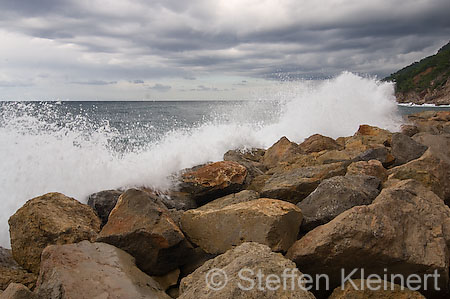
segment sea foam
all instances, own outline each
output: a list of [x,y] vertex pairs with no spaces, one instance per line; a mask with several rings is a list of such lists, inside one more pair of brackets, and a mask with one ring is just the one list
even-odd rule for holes
[[[381,82],[375,79],[361,77],[351,73],[344,73],[333,79],[314,82],[286,82],[262,97],[280,103],[271,108],[276,115],[270,123],[251,116],[256,105],[262,105],[262,101],[254,101],[228,108],[226,122],[220,117],[223,111],[216,111],[217,119],[188,128],[173,130],[168,127],[164,136],[140,149],[119,153],[111,148],[109,141],[120,134],[108,125],[107,119],[102,125],[94,125],[83,115],[67,115],[63,124],[54,120],[52,116],[59,105],[46,104],[38,113],[28,103],[10,103],[3,106],[0,117],[0,199],[2,207],[0,214],[0,246],[9,247],[8,218],[29,199],[50,192],[60,192],[84,202],[89,194],[97,191],[122,187],[143,186],[164,189],[170,187],[168,176],[176,171],[209,161],[219,161],[227,150],[236,148],[245,149],[255,147],[267,148],[284,135],[298,143],[312,134],[319,133],[333,138],[352,135],[360,124],[369,124],[396,131],[402,120],[398,113],[392,84]],[[249,123],[248,119],[255,120]]]

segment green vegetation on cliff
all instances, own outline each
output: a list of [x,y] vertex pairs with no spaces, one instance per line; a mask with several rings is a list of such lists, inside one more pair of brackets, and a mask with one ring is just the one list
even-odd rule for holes
[[385,81],[391,81],[396,82],[396,92],[401,93],[414,92],[421,93],[425,91],[430,91],[441,88],[447,81],[450,76],[450,42],[440,49],[437,54],[427,57],[406,67],[383,79]]

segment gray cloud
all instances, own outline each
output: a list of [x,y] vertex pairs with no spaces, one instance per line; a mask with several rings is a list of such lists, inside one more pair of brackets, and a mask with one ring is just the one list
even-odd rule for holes
[[[168,80],[172,78],[190,80],[212,76],[238,76],[275,79],[286,78],[327,78],[345,70],[367,74],[384,76],[424,56],[431,54],[450,39],[450,0],[431,0],[417,1],[401,0],[359,1],[343,0],[338,7],[333,0],[325,0],[320,2],[289,0],[272,0],[250,4],[245,0],[239,2],[196,0],[183,1],[173,0],[138,0],[110,1],[107,6],[102,1],[52,0],[6,0],[0,2],[0,30],[37,44],[36,37],[44,45],[40,52],[26,46],[11,47],[11,55],[17,55],[16,59],[0,63],[1,68],[31,72],[38,69],[44,72],[57,74],[70,83],[97,85],[113,84],[122,80],[141,85],[146,80]],[[156,84],[151,89],[168,92],[172,85]],[[197,84],[183,89],[203,91]],[[48,53],[47,48],[55,50],[56,57]],[[245,82],[234,83],[242,86]],[[217,91],[211,88],[207,91]]]
[[168,92],[172,87],[167,85],[157,84],[153,85],[155,86],[150,87],[150,89],[155,90],[159,92]]

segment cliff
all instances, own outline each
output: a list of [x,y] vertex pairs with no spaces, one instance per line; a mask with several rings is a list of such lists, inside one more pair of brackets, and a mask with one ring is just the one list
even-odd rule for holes
[[406,103],[411,102],[417,104],[424,104],[424,103],[440,105],[450,105],[450,42],[444,46],[434,55],[427,57],[400,70],[383,79],[385,81],[392,81],[396,83],[396,93],[397,101],[401,103]]

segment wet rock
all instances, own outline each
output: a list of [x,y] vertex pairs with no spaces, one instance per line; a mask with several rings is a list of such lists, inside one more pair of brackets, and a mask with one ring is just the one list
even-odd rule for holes
[[34,288],[37,278],[36,274],[31,273],[21,268],[13,258],[11,252],[11,250],[0,247],[0,290],[5,290],[10,283],[19,283],[24,285],[30,289]]
[[109,216],[109,220],[100,233],[97,241],[108,243],[124,250],[136,258],[136,263],[139,268],[150,275],[163,275],[177,268],[183,263],[186,256],[191,248],[180,229],[171,218],[168,210],[160,200],[141,190],[134,189],[130,189],[121,195],[115,207]]
[[39,298],[53,299],[78,298],[169,298],[163,291],[155,280],[138,269],[134,262],[134,258],[125,252],[111,245],[102,243],[92,243],[85,241],[76,244],[64,245],[52,245],[43,250],[41,270],[35,292],[38,294]]
[[343,147],[337,143],[334,139],[319,134],[315,134],[309,137],[299,145],[299,149],[300,147],[304,153],[320,152],[324,150],[341,150]]
[[401,133],[407,136],[411,137],[418,133],[419,133],[419,129],[414,125],[405,124],[401,126]]
[[391,152],[395,159],[394,166],[402,165],[410,161],[418,158],[423,155],[423,153],[427,150],[427,146],[421,144],[417,142],[412,138],[400,133],[394,133],[392,136],[391,148]]
[[186,211],[183,215],[181,221],[183,230],[192,242],[199,246],[208,253],[215,254],[223,253],[229,249],[242,243],[252,241],[267,245],[275,251],[286,251],[293,243],[296,240],[302,219],[301,210],[294,205],[287,202],[272,199],[262,198],[249,201],[239,202],[232,204],[218,200],[197,209]]
[[338,176],[322,181],[315,191],[297,205],[301,209],[303,216],[303,222],[300,230],[305,232],[309,231],[320,225],[327,223],[343,212],[355,206],[371,204],[379,193],[380,179],[371,176],[351,175],[345,176]]
[[381,162],[384,167],[388,167],[392,165],[395,161],[395,158],[386,147],[377,147],[375,148],[371,148],[357,156],[354,160],[357,161],[364,161],[377,160]]
[[43,249],[47,246],[53,244],[62,244],[75,243],[84,240],[94,240],[99,232],[101,222],[92,208],[60,193],[49,193],[42,196],[34,198],[28,201],[9,219],[12,253],[15,260],[25,269],[35,273],[39,273],[40,256]]
[[116,204],[119,197],[123,192],[118,190],[105,190],[90,195],[88,199],[88,205],[94,209],[102,222],[102,227],[106,224],[110,213]]
[[[180,299],[226,298],[315,298],[313,294],[300,288],[295,287],[292,289],[288,287],[284,288],[283,285],[276,289],[269,290],[264,284],[264,290],[260,290],[257,286],[256,276],[258,273],[265,278],[272,274],[272,276],[282,277],[284,269],[295,269],[295,264],[288,260],[278,253],[273,253],[270,248],[264,245],[255,243],[245,243],[207,262],[190,275],[182,279],[180,286]],[[227,283],[221,288],[214,290],[207,284],[207,280],[211,275],[210,271],[216,269],[220,269],[221,273],[225,273]],[[254,281],[256,287],[250,288],[251,284],[248,280]],[[246,269],[244,273],[240,272],[242,269]],[[243,274],[247,281],[242,279]],[[299,276],[302,274],[297,270]],[[242,287],[239,287],[239,282]]]
[[381,162],[377,160],[370,160],[368,161],[360,161],[351,163],[347,168],[347,175],[365,175],[372,176],[376,177],[382,181],[386,181],[388,175],[387,171],[383,166]]
[[306,167],[295,169],[285,172],[275,174],[265,182],[265,184],[261,191],[261,197],[274,198],[287,201],[295,204],[299,202],[309,195],[313,191],[315,190],[322,180],[335,176],[344,175],[346,171],[346,166],[342,163],[332,163],[330,164]]
[[[399,285],[392,283],[384,281],[371,282],[371,281],[355,279],[353,281],[354,285],[350,282],[345,283],[344,287],[339,287],[335,289],[329,299],[365,299],[369,298],[386,299],[426,299],[423,295],[416,291],[413,291]],[[376,290],[380,285],[380,289]],[[384,286],[387,285],[386,289]]]
[[6,290],[2,293],[0,291],[0,299],[38,299],[39,297],[35,294],[30,291],[27,287],[21,284],[17,283],[11,283]]
[[[449,272],[450,216],[450,209],[435,194],[413,180],[400,182],[392,187],[384,189],[371,205],[365,206],[357,206],[344,212],[328,223],[318,227],[308,233],[291,247],[286,256],[296,262],[297,266],[304,272],[312,275],[319,274],[328,274],[330,281],[330,286],[334,288],[341,284],[341,269],[350,274],[354,268],[364,268],[365,277],[371,274],[385,275],[400,274],[405,276],[416,274],[422,276],[436,271],[439,275],[438,286],[442,291],[437,294],[433,292],[434,286],[434,281],[429,280],[425,294],[432,296],[442,296],[448,292]],[[356,272],[353,278],[361,278],[361,272]]]
[[267,170],[266,166],[262,162],[263,157],[266,151],[262,149],[252,149],[247,151],[236,150],[232,150],[228,151],[224,154],[223,161],[234,161],[247,168],[249,180],[260,175],[263,175]]
[[208,164],[197,169],[185,172],[181,177],[180,191],[190,193],[199,205],[201,205],[213,200],[222,196],[242,190],[246,181],[247,173],[247,169],[238,163],[231,161],[222,161],[219,162]]
[[269,148],[265,153],[262,161],[264,165],[268,168],[272,168],[276,166],[280,162],[292,159],[295,156],[302,153],[302,151],[296,143],[289,141],[286,137],[282,137],[282,138]]

